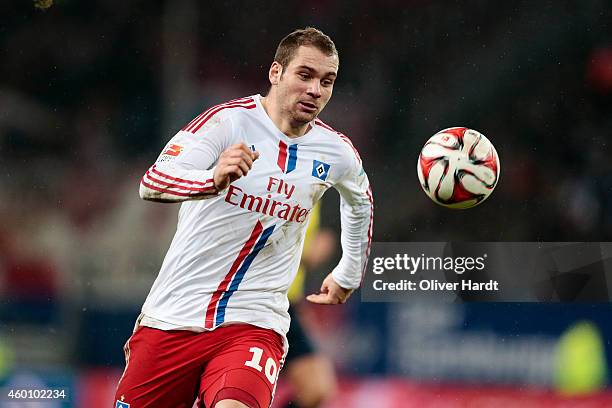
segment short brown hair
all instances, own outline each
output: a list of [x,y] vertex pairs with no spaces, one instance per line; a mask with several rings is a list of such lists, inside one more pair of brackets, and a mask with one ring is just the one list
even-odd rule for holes
[[338,53],[334,43],[331,38],[318,29],[311,27],[307,27],[303,29],[298,29],[292,32],[282,39],[278,46],[275,54],[274,61],[278,62],[284,69],[294,57],[297,51],[300,46],[313,46],[328,56],[334,55],[338,57]]

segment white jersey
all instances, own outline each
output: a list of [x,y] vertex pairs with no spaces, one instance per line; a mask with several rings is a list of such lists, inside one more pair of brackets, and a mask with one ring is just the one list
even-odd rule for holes
[[[158,275],[143,306],[143,324],[165,329],[182,328],[209,330],[224,324],[242,322],[272,329],[285,336],[289,326],[287,291],[297,272],[310,211],[328,188],[335,187],[341,195],[342,259],[333,272],[334,280],[344,288],[356,288],[360,285],[370,247],[373,218],[373,201],[369,184],[358,154],[348,138],[316,119],[303,137],[289,138],[278,129],[262,107],[259,94],[213,107],[197,117],[168,142],[158,159],[141,180],[140,194],[143,199],[173,202],[183,201],[179,214],[177,230]],[[216,191],[213,181],[214,167],[221,153],[235,143],[243,143],[260,153],[248,175],[233,182],[223,191]]]

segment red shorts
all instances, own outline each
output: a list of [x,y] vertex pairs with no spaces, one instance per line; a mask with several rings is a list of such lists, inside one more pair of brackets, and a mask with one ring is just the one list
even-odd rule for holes
[[166,331],[140,326],[125,345],[126,368],[117,388],[114,407],[138,408],[143,407],[180,407],[191,408],[197,399],[199,407],[213,408],[215,403],[224,399],[237,400],[252,408],[268,408],[271,403],[284,352],[282,337],[271,329],[265,329],[246,324],[236,324],[201,333],[180,330]]

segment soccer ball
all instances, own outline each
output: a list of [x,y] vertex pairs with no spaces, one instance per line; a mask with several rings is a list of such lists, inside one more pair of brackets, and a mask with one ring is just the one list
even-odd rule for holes
[[436,203],[446,207],[457,209],[464,209],[476,206],[485,200],[491,193],[498,182],[500,171],[500,163],[496,150],[489,140],[482,134],[474,130],[463,127],[455,127],[442,130],[430,138],[425,144],[419,156],[417,167],[418,178],[425,193]]

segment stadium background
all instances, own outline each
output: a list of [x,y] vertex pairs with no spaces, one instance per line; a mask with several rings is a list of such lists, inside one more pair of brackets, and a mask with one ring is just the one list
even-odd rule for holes
[[[123,364],[122,346],[154,278],[173,231],[178,207],[139,201],[137,190],[139,178],[174,132],[209,105],[267,89],[266,74],[278,41],[292,29],[314,24],[334,38],[341,55],[340,76],[331,102],[321,118],[349,135],[361,153],[373,185],[376,203],[374,241],[610,241],[612,237],[612,162],[608,143],[612,133],[612,15],[609,1],[462,2],[424,1],[285,2],[281,3],[170,1],[64,1],[42,10],[28,1],[0,3],[0,189],[0,384],[11,387],[60,386],[69,388],[73,401],[56,406],[107,406]],[[321,348],[333,356],[342,380],[341,394],[330,407],[485,406],[551,406],[569,401],[570,406],[612,404],[607,376],[612,363],[612,308],[607,304],[365,304],[356,295],[347,306],[335,308],[304,306],[302,312]],[[458,125],[479,129],[494,142],[502,162],[501,180],[493,196],[479,208],[457,212],[434,206],[419,189],[415,168],[417,153],[428,136],[443,128]],[[328,193],[323,206],[323,223],[337,229],[337,193]],[[314,291],[327,269],[310,274],[306,285]]]

